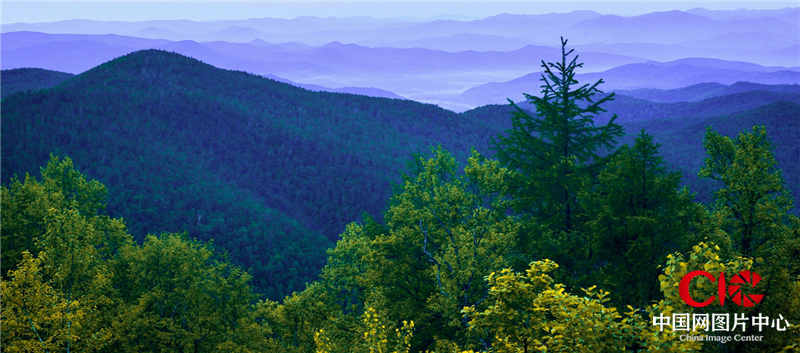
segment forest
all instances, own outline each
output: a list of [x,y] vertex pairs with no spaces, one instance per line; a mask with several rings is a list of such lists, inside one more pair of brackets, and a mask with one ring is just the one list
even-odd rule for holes
[[[186,57],[155,50],[134,52],[45,89],[23,89],[2,98],[2,346],[8,352],[784,352],[800,351],[800,221],[796,209],[798,108],[794,95],[774,93],[769,104],[728,114],[722,98],[713,98],[690,112],[676,104],[649,104],[601,92],[603,81],[577,82],[580,60],[562,39],[560,62],[542,62],[542,86],[522,103],[484,107],[461,114],[411,101],[308,91],[245,73],[221,70]],[[658,329],[653,317],[683,313],[781,317],[791,325],[784,330],[746,325],[739,334],[763,336],[760,342],[687,341],[680,331]],[[729,274],[751,271],[762,275],[757,289],[765,298],[755,306],[689,306],[680,294],[679,281],[695,270]],[[636,120],[622,116],[639,108],[638,114],[692,116],[685,125],[666,119]],[[718,288],[699,280],[689,284],[697,299],[714,296]]]

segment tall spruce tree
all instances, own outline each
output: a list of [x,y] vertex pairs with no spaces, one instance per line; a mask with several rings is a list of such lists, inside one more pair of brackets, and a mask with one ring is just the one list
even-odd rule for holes
[[680,172],[668,170],[659,152],[660,145],[654,142],[653,138],[642,130],[632,146],[622,146],[598,175],[596,184],[591,191],[582,194],[581,200],[583,208],[592,210],[592,215],[587,218],[585,229],[592,235],[590,239],[592,282],[611,290],[614,303],[620,308],[627,304],[644,308],[661,295],[660,288],[657,278],[660,272],[659,264],[663,264],[669,252],[688,250],[698,239],[702,239],[700,225],[706,212],[701,205],[694,202],[694,195],[681,185]]
[[537,114],[533,115],[510,100],[511,105],[516,109],[512,119],[513,127],[507,134],[491,141],[500,162],[519,173],[511,185],[515,198],[517,211],[534,216],[538,221],[556,231],[571,232],[577,226],[576,218],[580,213],[577,197],[579,191],[606,160],[600,153],[611,149],[623,132],[622,127],[614,123],[616,114],[605,125],[595,126],[595,117],[604,110],[601,105],[613,99],[614,93],[595,98],[603,93],[597,87],[605,81],[599,80],[592,84],[580,84],[576,79],[576,71],[584,65],[578,61],[579,55],[573,55],[574,49],[567,49],[567,40],[561,37],[561,60],[555,63],[542,61],[541,96],[523,94],[535,108]]

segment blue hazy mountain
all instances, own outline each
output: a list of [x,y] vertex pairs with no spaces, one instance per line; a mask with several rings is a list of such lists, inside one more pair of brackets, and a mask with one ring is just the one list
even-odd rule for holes
[[[602,78],[605,82],[604,86],[606,90],[629,90],[641,88],[674,89],[704,83],[714,83],[729,85],[741,81],[764,84],[800,84],[800,71],[788,68],[762,66],[757,64],[705,58],[688,58],[667,62],[649,62],[624,65],[601,72],[580,74],[576,78],[581,81],[595,81]],[[458,99],[463,102],[476,105],[506,102],[507,97],[517,101],[522,98],[521,92],[537,91],[541,74],[536,72],[505,82],[490,83],[471,88],[463,92]]]
[[752,91],[763,91],[781,93],[787,93],[800,94],[800,85],[795,84],[789,85],[771,85],[748,82],[737,82],[730,85],[725,85],[718,83],[712,83],[708,82],[675,89],[656,89],[646,88],[630,90],[618,90],[617,93],[623,95],[655,102],[691,102],[698,101],[713,97]]
[[795,66],[800,64],[797,52],[780,50],[799,44],[800,12],[797,7],[773,10],[713,10],[664,11],[631,16],[620,16],[587,11],[539,14],[501,14],[473,20],[440,20],[416,21],[362,17],[338,18],[334,17],[258,18],[243,20],[207,21],[166,20],[137,22],[74,20],[43,23],[10,23],[2,25],[2,32],[29,31],[56,33],[103,34],[110,33],[155,39],[242,42],[261,40],[268,42],[297,42],[317,46],[336,41],[374,47],[421,48],[450,51],[510,51],[529,45],[543,45],[562,35],[570,38],[585,51],[596,51],[626,56],[643,57],[650,60],[665,61],[686,57],[713,57],[718,59],[751,61],[767,65]]

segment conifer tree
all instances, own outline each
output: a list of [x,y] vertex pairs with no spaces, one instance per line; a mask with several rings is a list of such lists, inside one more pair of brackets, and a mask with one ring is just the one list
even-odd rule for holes
[[687,250],[695,241],[705,212],[702,206],[694,202],[694,195],[681,185],[680,172],[668,171],[659,153],[660,145],[654,142],[652,137],[642,130],[632,146],[623,146],[599,173],[595,187],[581,196],[582,207],[593,210],[591,217],[587,217],[586,228],[591,234],[592,269],[596,274],[590,277],[594,283],[613,290],[616,305],[646,306],[660,294],[657,280],[658,266],[670,252]]
[[501,136],[492,143],[499,160],[511,169],[520,172],[512,185],[516,195],[516,206],[521,212],[532,215],[555,230],[572,231],[576,226],[576,214],[580,213],[576,196],[587,178],[606,161],[601,155],[603,151],[613,148],[618,137],[622,135],[622,127],[614,123],[616,114],[605,125],[595,126],[595,117],[605,111],[601,106],[614,98],[613,93],[597,99],[597,95],[603,93],[597,87],[605,81],[599,80],[592,84],[580,84],[576,79],[576,71],[584,65],[578,61],[579,55],[573,55],[574,49],[567,49],[567,39],[561,38],[561,60],[555,63],[542,61],[541,96],[525,94],[528,102],[535,107],[536,114],[530,113],[509,100],[516,110],[512,119],[513,127],[505,136]]

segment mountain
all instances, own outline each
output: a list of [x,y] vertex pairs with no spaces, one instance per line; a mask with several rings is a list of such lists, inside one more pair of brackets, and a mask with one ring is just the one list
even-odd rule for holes
[[[528,45],[512,51],[469,51],[455,52],[418,48],[368,47],[350,43],[332,42],[316,47],[256,43],[208,42],[199,42],[191,40],[167,41],[112,35],[92,35],[50,34],[31,32],[11,32],[3,34],[3,68],[14,68],[32,62],[38,67],[78,73],[85,70],[75,68],[91,67],[104,62],[104,58],[124,55],[131,51],[143,49],[160,49],[172,51],[222,66],[257,73],[268,73],[286,76],[379,73],[422,73],[479,70],[512,70],[536,68],[540,59],[553,59],[559,51],[553,47]],[[584,52],[583,56],[592,67],[603,68],[643,61],[634,57],[592,52]],[[49,55],[44,55],[47,48],[54,46]],[[77,53],[92,53],[83,58]]]
[[[768,34],[779,34],[796,33],[799,25],[796,17],[792,12],[780,13],[776,17],[774,13],[765,13],[755,16],[731,17],[718,16],[711,18],[701,14],[678,10],[674,11],[655,12],[629,17],[624,16],[606,15],[588,19],[573,25],[567,33],[571,37],[580,38],[580,43],[604,42],[609,43],[620,42],[621,37],[626,42],[647,42],[652,43],[675,44],[685,42],[689,37],[693,40],[706,40],[730,33],[740,32],[744,29],[750,29],[757,28],[759,33]],[[735,42],[727,42],[736,47]]]
[[[3,97],[20,91],[44,89],[52,87],[75,75],[67,73],[36,68],[22,68],[20,69],[14,69],[2,70],[0,77],[1,89]],[[392,92],[376,88],[364,87],[349,87],[331,88],[314,85],[298,83],[272,75],[265,75],[264,77],[277,81],[285,83],[312,91],[319,91],[360,95],[374,97],[397,99],[407,99]]]
[[[449,52],[431,49],[372,47],[334,42],[315,47],[293,44],[271,44],[263,42],[234,43],[230,42],[164,41],[121,36],[96,35],[49,34],[29,32],[2,33],[2,67],[6,69],[31,66],[73,73],[79,73],[104,62],[136,50],[147,49],[162,49],[189,56],[222,68],[239,70],[262,75],[274,75],[296,82],[317,87],[372,87],[371,94],[387,97],[387,93],[377,93],[376,89],[392,92],[398,96],[429,102],[440,102],[435,97],[457,92],[494,80],[506,80],[537,68],[540,59],[553,60],[559,53],[557,48],[530,45],[511,51],[475,51]],[[601,70],[620,65],[643,61],[638,58],[586,51],[583,56],[590,64],[589,68]]]
[[[369,87],[352,87],[332,88],[316,85],[299,83],[273,75],[264,67],[269,65],[260,63],[251,57],[276,58],[285,50],[300,50],[309,48],[286,45],[260,45],[257,50],[253,48],[260,43],[238,44],[224,42],[202,43],[188,40],[176,41],[155,40],[115,35],[54,35],[32,32],[14,32],[2,34],[3,45],[1,53],[3,69],[32,66],[78,74],[104,62],[137,50],[156,48],[180,53],[194,57],[221,67],[261,73],[268,77],[297,86],[313,90],[358,94],[371,96],[404,99],[391,91]],[[279,71],[283,68],[277,65],[274,71]],[[292,60],[283,60],[286,64]]]
[[704,39],[697,39],[689,36],[682,41],[672,43],[644,42],[634,42],[624,37],[625,42],[598,42],[575,45],[578,51],[593,51],[621,55],[642,57],[656,61],[670,61],[690,57],[705,57],[726,60],[754,62],[764,65],[771,65],[794,66],[800,64],[800,56],[797,51],[791,48],[798,46],[797,29],[787,32],[773,33],[755,32],[750,28],[746,27],[732,32],[728,32]]
[[374,97],[384,98],[399,99],[407,99],[394,93],[389,91],[377,88],[365,87],[341,87],[339,88],[334,88],[329,92],[343,93],[359,95]]
[[747,82],[737,82],[730,85],[725,85],[717,83],[702,83],[682,88],[666,90],[660,89],[651,89],[647,88],[631,90],[621,90],[615,91],[619,94],[646,100],[653,102],[691,102],[703,100],[708,98],[752,91],[761,91],[781,93],[789,93],[800,94],[800,85],[770,85]]
[[[141,50],[110,61],[44,90],[18,92],[2,99],[2,160],[4,185],[14,176],[37,172],[51,153],[70,156],[81,171],[109,187],[109,215],[123,217],[131,232],[140,240],[146,233],[187,231],[190,236],[213,241],[215,247],[251,273],[258,291],[277,299],[315,278],[326,257],[325,252],[347,223],[361,218],[365,214],[378,219],[413,153],[428,153],[433,146],[442,146],[463,161],[472,148],[491,157],[490,139],[510,127],[510,106],[486,106],[461,114],[414,101],[325,92],[314,92],[244,72],[220,69],[191,58],[159,50]],[[606,108],[617,113],[630,135],[644,127],[655,136],[672,166],[681,170],[700,199],[708,199],[711,189],[696,178],[696,165],[703,160],[701,132],[708,123],[730,134],[755,124],[766,124],[789,185],[798,185],[797,107],[800,99],[796,94],[760,90],[710,98],[695,103],[656,103],[623,96]]]
[[[602,86],[607,90],[629,90],[641,88],[674,89],[702,83],[717,83],[727,85],[742,81],[765,84],[800,84],[800,71],[794,71],[780,67],[768,67],[750,63],[729,61],[706,58],[687,58],[668,62],[652,62],[629,64],[604,71],[577,75],[577,79],[582,82],[596,81],[602,78],[606,83]],[[484,84],[464,91],[456,100],[475,105],[500,103],[509,98],[519,100],[523,98],[520,92],[528,92],[538,87],[540,80],[540,73],[532,73],[509,81]]]
[[[710,201],[713,193],[720,185],[714,182],[698,178],[696,174],[702,166],[704,153],[702,139],[707,127],[728,136],[735,136],[741,132],[751,129],[755,125],[765,126],[786,185],[794,198],[795,206],[800,200],[800,146],[800,102],[777,101],[766,105],[729,114],[712,116],[701,119],[691,119],[680,117],[628,123],[625,127],[628,132],[644,129],[654,135],[657,142],[662,144],[661,152],[670,164],[680,169],[684,178],[692,191],[696,192],[701,200]],[[633,137],[629,136],[626,140],[631,141]]]
[[268,42],[294,42],[315,46],[337,41],[371,47],[420,48],[453,52],[470,50],[483,51],[512,51],[527,45],[552,45],[561,35],[570,38],[573,44],[586,47],[582,50],[637,57],[660,61],[696,56],[732,60],[752,61],[767,65],[795,66],[799,64],[796,52],[781,53],[779,49],[799,44],[800,10],[796,7],[776,10],[713,10],[698,9],[649,13],[633,16],[605,15],[590,11],[576,11],[565,13],[527,14],[500,14],[476,20],[438,20],[418,21],[361,17],[340,17],[254,18],[243,20],[207,21],[165,20],[139,22],[75,20],[41,23],[6,23],[2,25],[2,32],[31,31],[66,34],[102,34],[113,33],[129,36],[173,40],[245,42],[260,40]]
[[625,41],[638,42],[678,43],[689,34],[696,36],[715,32],[715,21],[705,17],[680,11],[668,11],[666,12],[656,12],[630,17],[611,15],[606,15],[582,21],[572,26],[567,34],[572,37],[581,38],[581,42],[618,42],[620,38],[625,38]]
[[0,73],[0,92],[3,98],[11,94],[22,91],[37,90],[52,87],[68,79],[74,75],[62,72],[33,68],[21,68],[19,69],[3,70]]
[[773,18],[788,23],[796,22],[800,17],[800,7],[785,7],[787,8],[775,9],[746,9],[724,10],[712,10],[701,8],[696,8],[685,11],[688,13],[702,16],[716,20],[731,20],[755,18]]
[[[728,136],[735,136],[739,133],[750,129],[755,125],[765,126],[785,182],[792,194],[795,205],[800,201],[800,159],[800,96],[788,97],[791,101],[781,99],[765,104],[749,104],[733,107],[724,104],[736,104],[742,98],[732,95],[698,102],[692,107],[654,112],[647,109],[637,111],[625,110],[623,105],[608,104],[605,108],[619,115],[620,122],[626,133],[620,142],[631,144],[641,129],[654,136],[654,140],[661,145],[660,152],[670,167],[681,172],[684,182],[700,201],[708,202],[712,200],[714,192],[720,185],[697,176],[705,157],[703,137],[707,127]],[[500,133],[511,128],[509,116],[513,111],[509,105],[488,105],[462,113],[465,118],[474,121],[493,133]],[[693,110],[706,104],[718,107],[701,111]],[[679,107],[675,104],[663,106]]]
[[148,232],[184,231],[203,240],[214,239],[214,244],[252,274],[257,288],[274,299],[301,288],[314,277],[325,260],[325,250],[349,222],[366,213],[379,218],[394,184],[398,182],[406,160],[414,153],[427,151],[438,143],[464,157],[472,146],[486,151],[485,132],[461,119],[456,114],[434,106],[403,100],[310,91],[251,74],[220,69],[187,57],[163,51],[147,50],[128,54],[70,78],[47,90],[19,92],[2,99],[2,159],[4,184],[11,176],[35,173],[51,153],[70,156],[82,171],[108,185],[110,196],[108,213],[125,218],[133,235],[140,239]]
[[601,15],[590,11],[576,11],[567,13],[554,13],[535,15],[501,14],[477,20],[445,20],[413,21],[381,18],[359,17],[316,17],[308,16],[292,18],[254,18],[243,20],[203,21],[167,20],[145,21],[110,21],[76,20],[40,23],[3,23],[2,32],[33,31],[56,33],[103,34],[108,33],[161,39],[178,40],[246,42],[257,39],[269,41],[293,41],[313,45],[319,45],[334,41],[350,42],[383,46],[400,41],[419,40],[429,37],[443,37],[471,33],[481,35],[501,35],[505,33],[516,33],[518,38],[528,38],[525,44],[552,40],[573,24]]
[[35,67],[71,73],[79,73],[129,52],[141,49],[159,46],[169,42],[158,40],[144,40],[137,38],[113,35],[54,35],[32,32],[13,32],[0,35],[3,44],[0,53],[3,69],[30,67]]
[[381,45],[398,48],[434,48],[445,51],[454,52],[473,50],[478,51],[510,51],[518,49],[531,44],[527,39],[496,35],[469,33],[459,33],[457,34],[439,36],[435,36],[409,40],[403,40],[387,43],[382,39],[378,39],[363,44],[375,46]]

